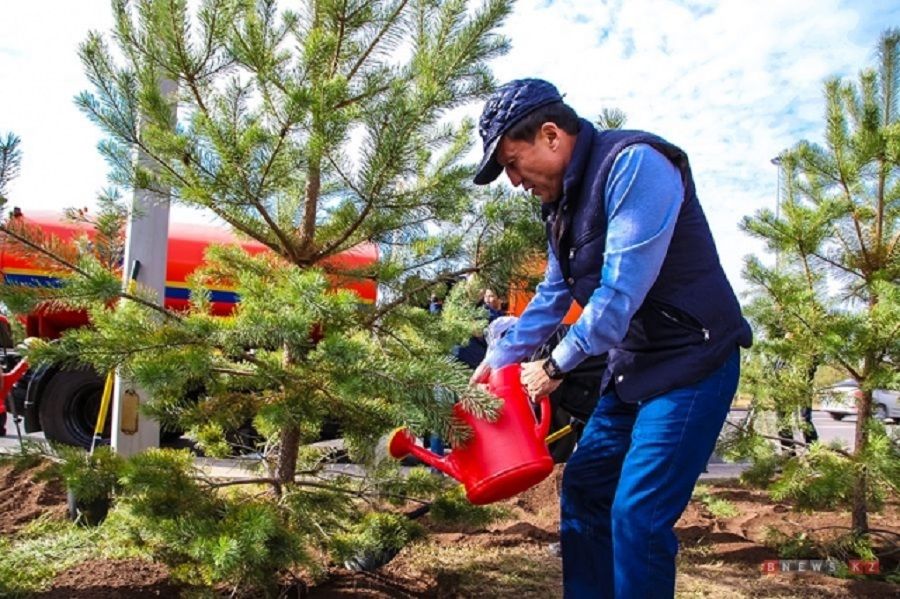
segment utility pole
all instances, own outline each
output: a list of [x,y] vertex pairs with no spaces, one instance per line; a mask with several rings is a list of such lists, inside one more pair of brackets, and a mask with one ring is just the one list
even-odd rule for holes
[[[126,243],[123,270],[123,288],[130,289],[133,280],[144,289],[150,289],[155,293],[157,302],[162,306],[165,296],[169,211],[169,189],[135,189],[126,232]],[[127,457],[151,447],[159,447],[160,426],[157,422],[141,414],[140,407],[147,402],[148,396],[146,391],[117,373],[113,398],[112,445],[117,453]],[[175,119],[177,83],[170,80],[162,80],[159,85],[161,93],[170,101],[172,108],[172,119]],[[139,165],[152,170],[159,167],[153,159],[139,150],[136,159]]]

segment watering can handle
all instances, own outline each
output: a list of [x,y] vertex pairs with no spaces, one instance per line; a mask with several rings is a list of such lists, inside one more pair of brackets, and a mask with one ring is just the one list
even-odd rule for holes
[[537,438],[543,442],[543,441],[548,435],[551,422],[551,405],[549,396],[545,395],[539,399],[540,411],[540,422],[536,424],[536,430]]

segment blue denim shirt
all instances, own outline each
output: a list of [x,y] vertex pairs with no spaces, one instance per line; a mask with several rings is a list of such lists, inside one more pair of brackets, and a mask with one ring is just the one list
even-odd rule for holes
[[[646,144],[636,144],[625,149],[616,158],[606,186],[608,230],[600,283],[584,307],[582,314],[553,352],[553,358],[565,373],[589,356],[603,354],[622,340],[634,315],[659,274],[675,227],[684,194],[684,188],[679,170],[663,155]],[[487,354],[486,359],[492,368],[526,360],[556,329],[572,303],[572,298],[553,253],[548,249],[545,275],[534,296],[516,324]]]

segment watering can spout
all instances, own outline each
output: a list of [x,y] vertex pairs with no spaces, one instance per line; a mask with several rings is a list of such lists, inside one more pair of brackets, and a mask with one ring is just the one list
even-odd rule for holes
[[396,459],[402,459],[408,455],[412,455],[429,466],[437,469],[455,479],[459,480],[460,476],[454,463],[445,457],[441,457],[429,450],[418,445],[415,439],[407,428],[399,428],[393,432],[390,438],[388,449],[391,456]]

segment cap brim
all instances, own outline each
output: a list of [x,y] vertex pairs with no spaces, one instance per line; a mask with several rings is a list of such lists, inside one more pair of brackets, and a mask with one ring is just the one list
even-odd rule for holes
[[477,185],[485,185],[491,183],[502,173],[503,169],[495,159],[496,150],[503,135],[498,135],[488,146],[483,157],[473,181]]

